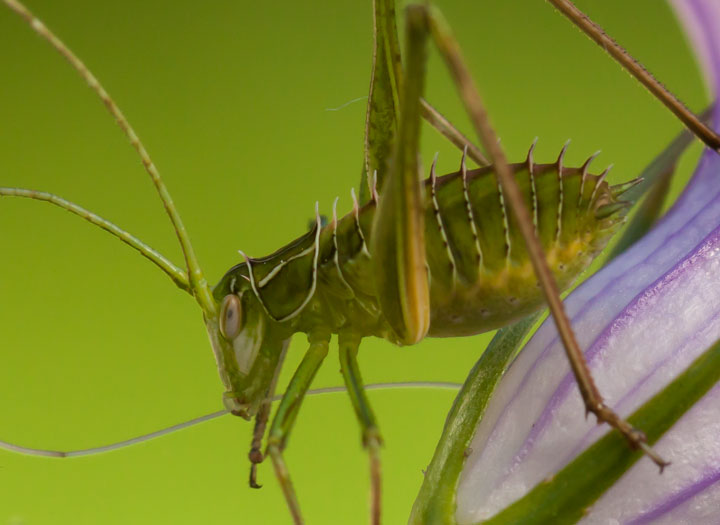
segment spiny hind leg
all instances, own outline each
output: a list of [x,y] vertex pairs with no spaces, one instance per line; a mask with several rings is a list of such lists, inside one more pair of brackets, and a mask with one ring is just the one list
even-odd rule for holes
[[642,84],[647,90],[670,110],[684,125],[711,149],[720,152],[720,136],[705,123],[703,118],[695,115],[671,92],[659,82],[653,76],[641,63],[634,58],[599,26],[580,10],[569,0],[548,0],[551,4],[604,50],[619,64]]
[[273,462],[275,472],[282,489],[295,525],[301,525],[303,521],[298,502],[282,453],[286,446],[288,438],[300,409],[301,404],[319,368],[328,352],[329,334],[316,335],[312,333],[308,338],[310,342],[310,346],[290,382],[273,419],[269,434],[266,455],[270,456]]
[[461,55],[459,47],[449,28],[437,9],[424,5],[409,5],[407,11],[407,35],[420,39],[422,34],[430,34],[447,65],[477,133],[495,165],[495,170],[505,198],[509,203],[527,246],[533,266],[555,322],[587,410],[597,416],[599,422],[606,422],[621,432],[632,446],[643,449],[662,469],[667,463],[647,446],[643,433],[635,429],[605,404],[593,380],[583,353],[579,347],[559,295],[559,290],[550,271],[541,245],[535,234],[532,220],[496,135],[490,123],[482,101]]
[[343,378],[354,409],[362,430],[362,442],[369,455],[371,491],[371,525],[379,525],[381,513],[381,472],[380,449],[382,441],[376,422],[374,414],[367,398],[357,360],[358,349],[360,341],[360,337],[354,334],[341,334],[339,336],[339,356]]
[[405,77],[401,93],[401,109],[397,135],[394,142],[392,158],[385,178],[381,185],[379,199],[373,223],[370,251],[372,256],[374,281],[377,297],[385,318],[395,334],[395,340],[400,344],[413,344],[425,337],[429,327],[429,289],[425,250],[424,193],[418,155],[421,117],[421,99],[425,74],[425,49],[426,33],[415,26],[408,26]]
[[[360,204],[366,204],[372,196],[365,179],[377,176],[377,183],[382,188],[393,150],[400,120],[400,92],[403,75],[395,12],[395,0],[373,0],[373,46],[371,78],[366,117],[363,174],[360,183]],[[481,166],[489,164],[487,160],[480,150],[437,110],[425,100],[420,100],[422,117],[442,135],[461,150],[467,149],[469,156]]]

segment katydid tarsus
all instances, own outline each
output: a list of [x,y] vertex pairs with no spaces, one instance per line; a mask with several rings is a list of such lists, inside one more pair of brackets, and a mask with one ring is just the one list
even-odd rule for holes
[[[207,293],[198,294],[200,303],[205,306],[206,312],[206,316],[212,317],[219,305],[222,299],[222,297],[217,300],[215,305],[213,302],[214,300],[209,297]],[[175,282],[183,288],[187,287],[187,283],[190,279],[183,276],[183,270],[174,271],[177,269],[173,269],[171,272],[175,275]],[[346,366],[351,367],[355,365],[352,362],[353,347],[353,343],[346,341],[345,345],[350,345],[349,350],[345,354],[350,357],[349,361],[346,361]],[[276,319],[282,320],[283,316],[275,313],[267,311],[267,305],[265,305],[266,309],[265,314],[276,316]],[[375,495],[376,495],[374,511],[376,515],[379,514],[379,507],[377,497],[377,491],[375,491]],[[305,295],[299,303],[298,308],[301,306],[304,307],[308,304],[301,304],[310,296]],[[293,499],[290,492],[289,485],[286,483],[285,485],[287,489],[288,498],[291,500]],[[299,520],[299,513],[295,507],[296,520]],[[193,258],[188,252],[186,255],[191,262]],[[325,353],[325,348],[320,348],[320,354]],[[423,330],[421,326],[418,333],[422,335]],[[257,283],[250,282],[251,288],[254,283],[257,289]],[[276,272],[279,273],[283,269],[280,267],[276,267],[280,269]],[[232,308],[235,303],[231,303],[228,305]],[[492,145],[495,143],[492,139],[489,144]],[[310,243],[308,247],[315,246],[313,243]],[[288,315],[294,312],[296,310],[292,309]],[[249,359],[254,356],[249,355],[246,359]],[[230,283],[229,281],[225,283],[230,287]],[[198,277],[197,269],[194,274]],[[410,236],[411,243],[414,236]],[[229,277],[230,280],[233,276],[231,273]],[[197,282],[201,283],[199,276]],[[481,123],[482,118],[477,120]],[[508,218],[507,221],[512,221],[512,219]],[[218,335],[216,331],[215,333],[216,337]],[[422,282],[422,279],[418,280]],[[411,339],[405,339],[408,341]],[[270,279],[267,280],[270,282]],[[191,274],[194,272],[190,272]],[[247,276],[248,278],[251,276]],[[247,365],[247,361],[245,364]]]

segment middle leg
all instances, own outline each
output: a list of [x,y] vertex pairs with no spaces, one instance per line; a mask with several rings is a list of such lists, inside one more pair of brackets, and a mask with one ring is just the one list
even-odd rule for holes
[[342,375],[354,409],[362,430],[362,442],[369,454],[371,491],[371,525],[379,525],[381,512],[381,473],[380,450],[382,440],[376,422],[374,414],[367,398],[357,360],[357,356],[360,339],[356,334],[339,334],[339,355]]

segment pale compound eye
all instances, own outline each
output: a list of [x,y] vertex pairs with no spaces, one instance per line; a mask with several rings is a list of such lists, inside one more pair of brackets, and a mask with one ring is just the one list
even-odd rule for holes
[[237,295],[229,294],[223,300],[220,315],[220,330],[222,334],[226,339],[231,340],[235,339],[239,333],[242,327],[242,313],[241,302]]

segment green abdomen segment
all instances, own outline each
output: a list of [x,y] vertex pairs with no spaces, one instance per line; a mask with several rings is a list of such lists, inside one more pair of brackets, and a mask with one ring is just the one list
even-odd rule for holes
[[[429,335],[439,337],[475,334],[500,327],[539,308],[543,301],[518,225],[504,200],[492,167],[467,171],[463,169],[438,178],[433,175],[425,181],[426,259],[429,271],[431,300],[431,322]],[[296,330],[307,332],[320,323],[334,333],[348,326],[361,335],[378,335],[394,339],[377,304],[370,262],[369,243],[376,203],[374,199],[360,209],[355,205],[350,213],[320,229],[319,222],[308,233],[266,258],[248,260],[250,268],[243,264],[229,271],[223,282],[235,275],[250,275],[254,292],[270,317],[279,322],[291,322]],[[538,165],[532,161],[532,149],[525,162],[511,165],[553,272],[561,289],[566,289],[602,248],[623,219],[626,206],[616,198],[627,186],[609,187],[600,176],[587,173],[587,162],[580,168],[562,167],[562,154],[555,164]]]
[[[500,327],[539,308],[543,300],[518,224],[505,202],[493,171],[491,167],[467,172],[463,170],[429,181],[426,240],[431,281],[431,336],[449,336],[468,335]],[[561,290],[567,288],[601,250],[623,218],[625,207],[617,203],[616,192],[603,181],[604,175],[597,176],[587,173],[587,162],[582,168],[567,168],[562,166],[562,153],[555,164],[538,165],[532,161],[532,149],[525,163],[511,165],[552,271]]]

